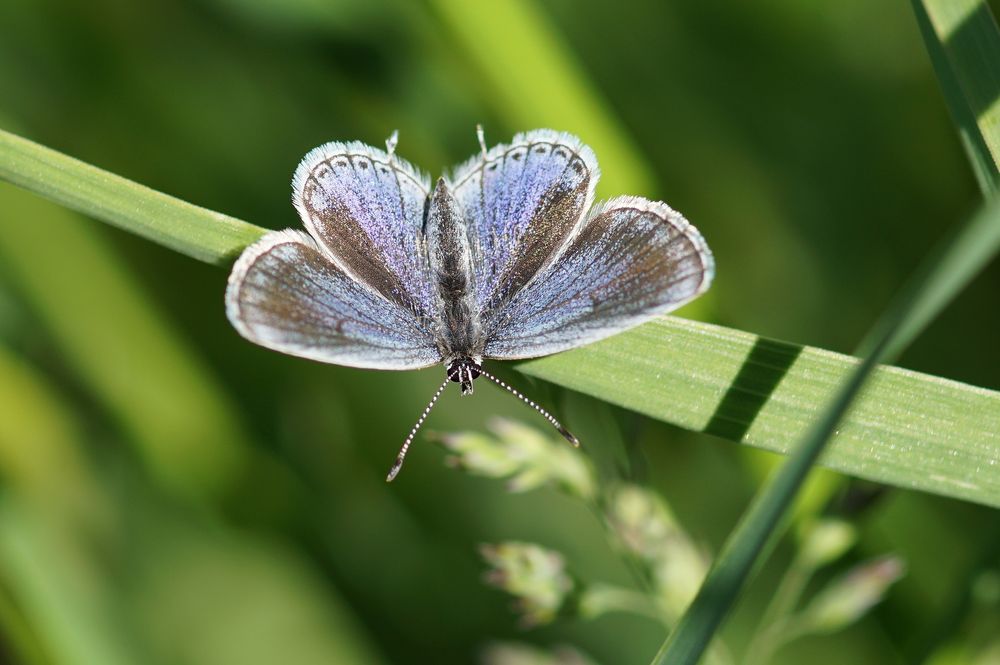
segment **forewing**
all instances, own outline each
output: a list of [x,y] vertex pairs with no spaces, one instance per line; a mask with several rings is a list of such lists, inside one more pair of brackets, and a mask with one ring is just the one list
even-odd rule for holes
[[707,290],[714,274],[714,260],[701,234],[681,216],[666,205],[632,197],[622,197],[596,207],[564,253],[503,309],[484,321],[487,357],[506,359],[533,357],[558,352],[593,342],[640,324],[683,305]]
[[428,320],[433,317],[435,310],[425,244],[422,232],[424,209],[429,190],[429,179],[405,161],[358,142],[335,143],[323,145],[309,152],[299,165],[293,178],[293,200],[309,232],[343,270],[393,302]]
[[536,130],[515,136],[511,144],[498,145],[481,157],[475,157],[456,169],[449,183],[468,224],[474,266],[478,308],[484,312],[502,307],[548,263],[552,261],[575,231],[585,211],[590,207],[599,173],[594,153],[574,136],[549,130]]
[[431,335],[412,312],[355,280],[332,262],[311,237],[301,231],[273,231],[243,252],[230,275],[226,296],[227,316],[239,333],[250,341],[274,350],[318,361],[365,368],[399,370],[425,367],[441,361],[441,356]]

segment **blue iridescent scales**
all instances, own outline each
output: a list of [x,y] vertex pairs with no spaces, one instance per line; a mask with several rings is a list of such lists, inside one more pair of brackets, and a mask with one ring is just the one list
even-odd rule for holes
[[590,148],[571,135],[543,129],[516,136],[510,145],[498,145],[483,155],[472,158],[456,169],[449,180],[449,185],[463,209],[473,247],[477,288],[477,305],[488,311],[499,309],[538,270],[537,266],[525,268],[524,264],[532,259],[547,259],[552,257],[578,227],[584,212],[590,208],[599,174],[596,158]]
[[227,316],[241,335],[267,348],[319,361],[364,368],[404,370],[445,363],[447,378],[407,438],[389,479],[395,476],[412,439],[449,380],[459,382],[468,394],[476,377],[485,376],[533,406],[570,440],[576,440],[548,413],[482,368],[483,358],[514,359],[550,354],[597,341],[669,312],[705,292],[715,272],[712,255],[700,233],[668,205],[630,196],[592,205],[599,172],[595,154],[574,135],[535,129],[487,151],[480,134],[481,152],[432,186],[427,176],[394,154],[395,134],[384,152],[357,142],[325,144],[307,153],[293,176],[293,201],[308,231],[273,231],[245,250],[233,268],[226,293]]

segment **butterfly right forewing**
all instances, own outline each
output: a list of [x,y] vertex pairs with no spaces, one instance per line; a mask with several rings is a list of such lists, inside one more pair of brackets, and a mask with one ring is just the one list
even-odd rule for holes
[[464,214],[472,247],[477,306],[484,312],[499,310],[544,267],[555,258],[575,232],[584,213],[591,205],[599,172],[593,151],[574,136],[549,130],[534,130],[514,137],[512,143],[499,145],[459,166],[449,180],[450,187]]

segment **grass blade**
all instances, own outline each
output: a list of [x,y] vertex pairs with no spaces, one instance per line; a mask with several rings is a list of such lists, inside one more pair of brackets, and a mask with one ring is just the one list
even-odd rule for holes
[[[582,349],[518,364],[520,371],[678,426],[780,453],[789,453],[820,414],[823,407],[859,362],[854,357],[763,338],[743,331],[668,317]],[[1000,507],[1000,472],[994,460],[1000,444],[1000,393],[899,368],[880,366],[856,407],[844,422],[820,463],[848,475]]]
[[982,0],[913,0],[914,12],[949,109],[958,128],[982,189],[988,194],[995,191],[1000,180],[1000,86],[1000,34],[988,4]]
[[199,260],[215,264],[225,264],[235,259],[242,249],[262,235],[266,230],[228,216],[202,208],[128,180],[0,129],[0,178],[48,198],[69,208],[124,229]]

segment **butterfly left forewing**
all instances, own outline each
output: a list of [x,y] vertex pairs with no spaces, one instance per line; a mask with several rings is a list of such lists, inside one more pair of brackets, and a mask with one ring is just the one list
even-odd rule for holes
[[685,304],[705,291],[714,276],[714,260],[701,234],[680,215],[664,204],[633,197],[622,197],[596,207],[561,256],[499,311],[484,316],[485,356],[500,359],[526,358],[550,354],[594,342],[645,322]]
[[358,142],[342,143],[335,142],[323,145],[309,152],[300,163],[293,178],[293,201],[308,231],[339,267],[389,300],[411,311],[429,324],[435,313],[435,300],[422,230],[424,210],[429,190],[428,177],[400,158]]

